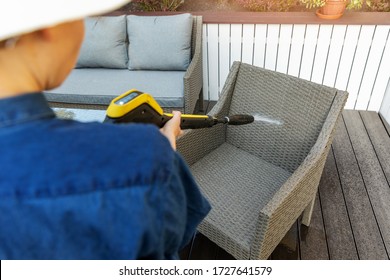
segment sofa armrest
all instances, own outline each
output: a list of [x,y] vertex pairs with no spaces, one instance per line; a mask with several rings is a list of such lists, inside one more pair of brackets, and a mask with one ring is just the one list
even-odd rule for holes
[[[202,54],[202,16],[194,16],[193,31],[192,42],[192,59],[190,64],[185,74],[184,79],[184,112],[190,114],[194,112],[195,106],[200,93],[203,86],[203,77]],[[199,100],[202,102],[204,100]]]

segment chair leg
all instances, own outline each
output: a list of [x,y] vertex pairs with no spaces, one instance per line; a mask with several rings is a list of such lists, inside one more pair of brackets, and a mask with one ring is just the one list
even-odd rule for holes
[[312,215],[312,213],[315,201],[315,196],[313,199],[308,205],[303,212],[302,223],[308,227],[309,227]]

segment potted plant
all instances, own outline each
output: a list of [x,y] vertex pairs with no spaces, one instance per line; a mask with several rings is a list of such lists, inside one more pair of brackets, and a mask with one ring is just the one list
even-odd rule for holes
[[321,18],[328,19],[335,19],[339,18],[344,14],[345,8],[350,9],[358,9],[362,8],[363,2],[370,6],[371,2],[370,0],[300,0],[301,3],[305,4],[307,8],[313,8],[317,7],[319,8],[316,12],[317,16]]

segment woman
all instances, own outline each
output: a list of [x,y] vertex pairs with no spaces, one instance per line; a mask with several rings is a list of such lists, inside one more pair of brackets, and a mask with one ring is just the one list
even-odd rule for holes
[[199,191],[187,167],[175,150],[175,139],[180,133],[180,112],[175,112],[173,118],[160,131],[152,125],[129,124],[119,125],[88,123],[57,119],[42,94],[43,90],[55,88],[61,84],[75,65],[83,38],[83,18],[112,10],[129,1],[123,0],[66,0],[7,0],[0,3],[0,199],[0,259],[135,259],[142,258],[165,259],[177,258],[179,250],[189,241],[197,226],[211,208]]

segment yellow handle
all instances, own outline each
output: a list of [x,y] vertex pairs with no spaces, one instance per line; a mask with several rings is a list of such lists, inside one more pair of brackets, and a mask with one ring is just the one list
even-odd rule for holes
[[[163,111],[159,104],[155,100],[150,94],[146,93],[142,93],[135,89],[131,89],[112,100],[108,108],[106,113],[108,117],[113,118],[118,118],[123,116],[145,103],[149,104],[151,107],[161,115],[163,115]],[[132,94],[134,92],[140,93],[137,97],[133,99],[129,102],[122,104],[118,104],[117,101],[123,98],[128,95]]]

